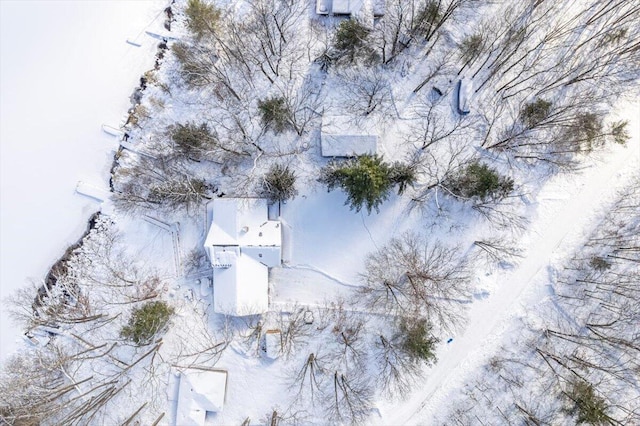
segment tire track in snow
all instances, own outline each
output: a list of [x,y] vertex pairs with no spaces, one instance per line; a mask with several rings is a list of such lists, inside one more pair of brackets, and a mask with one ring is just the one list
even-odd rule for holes
[[630,172],[638,169],[640,165],[640,145],[636,134],[633,140],[624,149],[618,149],[605,161],[584,172],[583,186],[565,201],[561,209],[543,224],[536,224],[540,232],[531,236],[532,240],[527,255],[512,273],[501,276],[497,286],[491,297],[474,303],[469,311],[469,326],[452,343],[438,348],[438,363],[427,372],[426,380],[420,392],[405,402],[393,407],[393,412],[381,419],[383,424],[427,424],[432,419],[436,409],[444,404],[448,392],[463,385],[465,376],[473,367],[479,366],[487,353],[496,348],[511,316],[521,310],[524,293],[538,285],[546,285],[546,271],[554,254],[561,245],[579,237],[593,219],[593,215],[614,198],[615,191],[623,185]]

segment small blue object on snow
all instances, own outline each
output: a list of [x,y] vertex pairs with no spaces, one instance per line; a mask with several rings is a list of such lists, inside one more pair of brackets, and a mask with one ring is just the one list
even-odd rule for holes
[[447,343],[451,343],[454,339],[453,338],[449,338],[447,341]]

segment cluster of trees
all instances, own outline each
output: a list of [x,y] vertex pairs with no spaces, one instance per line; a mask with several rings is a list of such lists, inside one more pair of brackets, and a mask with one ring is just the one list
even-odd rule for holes
[[[138,259],[134,259],[119,237],[117,225],[101,216],[80,246],[68,257],[65,270],[58,270],[55,284],[33,302],[36,289],[25,289],[12,301],[14,317],[23,325],[31,339],[39,344],[16,354],[4,365],[0,374],[0,421],[9,424],[72,424],[109,423],[115,418],[122,423],[132,412],[134,417],[138,412],[134,406],[129,414],[122,410],[122,400],[131,401],[129,392],[148,395],[150,399],[145,405],[153,406],[163,404],[162,391],[156,381],[159,376],[168,373],[167,366],[155,355],[163,344],[157,339],[166,329],[174,308],[159,298],[165,285],[158,272],[145,267]],[[122,314],[130,310],[132,316],[127,321]],[[137,380],[132,382],[131,375],[136,375]]]
[[[416,234],[409,233],[395,239],[367,257],[366,271],[362,276],[362,286],[350,303],[336,302],[314,309],[294,307],[279,313],[269,313],[249,325],[246,333],[251,348],[256,348],[265,328],[277,326],[282,334],[282,354],[291,366],[288,378],[293,399],[287,413],[306,411],[323,413],[323,419],[340,423],[361,424],[366,422],[373,410],[375,395],[382,393],[391,398],[403,399],[419,382],[425,367],[436,362],[436,347],[439,341],[438,335],[462,324],[464,306],[469,302],[469,279],[466,261],[457,248],[449,248],[439,242],[431,243]],[[314,318],[313,325],[306,323],[307,314]]]
[[[366,422],[374,406],[374,395],[381,390],[391,398],[401,398],[405,396],[419,377],[424,366],[436,362],[435,349],[438,339],[434,337],[431,324],[425,319],[402,316],[379,321],[340,303],[318,309],[315,313],[317,320],[313,329],[315,347],[307,344],[308,334],[303,341],[295,342],[299,355],[288,361],[292,363],[289,380],[290,388],[294,395],[293,406],[302,409],[310,407],[321,408],[331,422],[359,424]],[[286,352],[289,359],[296,352]],[[289,331],[289,326],[283,329]]]
[[436,324],[439,330],[449,330],[463,322],[461,306],[468,302],[470,294],[468,265],[458,248],[449,247],[438,241],[430,242],[420,235],[410,232],[392,240],[387,244],[368,256],[365,263],[365,271],[362,276],[363,285],[360,290],[361,300],[370,310],[414,318],[424,318],[431,324]]
[[[444,422],[462,424],[477,421],[485,423],[499,423],[568,424],[620,425],[640,423],[640,392],[636,386],[639,349],[637,326],[640,314],[636,308],[640,299],[639,283],[640,243],[640,181],[636,177],[617,197],[606,216],[557,276],[553,286],[552,299],[530,318],[524,320],[518,342],[500,349],[490,361],[481,377],[469,384]],[[479,401],[490,400],[498,406],[489,410],[478,410]]]
[[[366,121],[403,119],[408,123],[404,143],[409,161],[389,163],[376,154],[329,162],[318,178],[330,190],[342,188],[352,211],[377,211],[395,188],[401,194],[412,189],[415,202],[438,201],[439,194],[469,203],[491,220],[514,223],[495,207],[514,192],[514,181],[468,153],[475,144],[492,153],[564,166],[571,165],[576,154],[588,152],[610,141],[623,144],[628,138],[626,123],[606,120],[610,104],[637,81],[640,60],[638,42],[640,6],[622,0],[581,2],[580,7],[567,8],[566,2],[525,1],[504,6],[500,19],[487,19],[460,41],[457,59],[437,48],[443,28],[469,7],[479,5],[475,0],[387,0],[385,16],[371,26],[352,18],[333,24],[303,25],[308,5],[300,1],[256,0],[237,10],[202,0],[189,0],[183,14],[191,36],[171,45],[178,78],[169,85],[148,80],[180,104],[207,103],[196,118],[148,129],[148,108],[139,104],[132,115],[133,134],[150,132],[150,141],[120,152],[113,179],[115,205],[125,212],[180,209],[191,213],[217,193],[218,179],[247,177],[247,187],[276,203],[297,196],[294,149],[283,149],[279,141],[294,139],[299,146],[316,132],[323,107],[322,79],[334,79],[342,110],[357,126]],[[290,385],[297,402],[319,404],[331,422],[363,423],[379,389],[396,398],[408,394],[426,365],[434,363],[438,336],[464,323],[464,308],[470,300],[469,265],[459,249],[407,232],[367,256],[357,306],[367,308],[367,314],[340,305],[317,310],[313,348],[303,309],[278,315],[272,324],[282,331],[282,355],[296,361]],[[0,381],[0,416],[8,422],[105,423],[105,413],[124,389],[157,384],[160,369],[165,374],[168,363],[155,356],[162,346],[161,337],[173,320],[173,307],[157,299],[163,284],[157,273],[140,268],[118,246],[116,236],[102,223],[99,237],[92,234],[68,270],[60,271],[56,287],[34,304],[33,292],[19,300],[19,315],[31,327],[74,327],[73,346],[50,345],[9,362]],[[569,417],[581,423],[635,423],[640,417],[635,405],[622,403],[611,395],[622,388],[629,401],[640,401],[629,373],[638,370],[637,317],[637,219],[637,192],[630,191],[568,269],[557,302],[574,320],[557,315],[542,329],[534,329],[524,351],[493,359],[490,368],[515,402],[488,417],[493,423],[553,423]],[[475,81],[478,117],[453,117],[438,86],[427,95],[420,90],[440,75],[453,79],[455,61]],[[215,363],[234,336],[222,323],[222,336],[212,336],[206,321],[198,325],[198,336],[165,357],[181,367]],[[391,73],[406,77],[416,61],[397,60],[409,50],[429,58],[423,77],[405,111],[395,105]],[[244,345],[253,353],[261,353],[266,324],[256,317],[241,326]],[[489,239],[475,244],[495,259],[510,250]],[[467,404],[477,405],[480,393],[495,392],[487,386],[469,390]],[[477,419],[465,406],[452,419],[468,425]],[[527,393],[526,379],[539,384],[544,394]],[[292,416],[275,410],[268,416],[272,423]],[[314,59],[325,73],[307,73]],[[133,369],[143,382],[132,384],[128,377]],[[544,405],[544,395],[553,396],[558,402]]]
[[[483,106],[482,117],[487,129],[482,146],[490,150],[499,150],[529,161],[546,163],[563,167],[572,167],[575,154],[587,152],[609,139],[622,142],[625,137],[616,137],[615,133],[624,134],[624,123],[602,124],[611,105],[627,93],[633,92],[640,61],[637,44],[638,7],[627,2],[615,1],[605,4],[591,0],[564,14],[565,2],[549,3],[527,2],[509,5],[498,20],[488,20],[480,24],[473,33],[460,43],[460,57],[465,61],[459,73],[464,71],[473,78]],[[497,123],[514,105],[520,114],[512,114],[512,120],[505,125]]]

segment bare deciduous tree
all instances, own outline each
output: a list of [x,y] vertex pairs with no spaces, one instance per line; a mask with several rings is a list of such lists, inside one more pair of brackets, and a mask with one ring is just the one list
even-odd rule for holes
[[379,70],[364,68],[358,69],[349,69],[341,72],[339,76],[344,97],[341,101],[341,107],[344,113],[353,116],[354,120],[358,121],[365,117],[372,116],[376,116],[380,119],[385,120],[396,115],[393,108],[393,95],[390,84],[384,73]]
[[466,263],[457,248],[448,248],[438,241],[431,243],[415,233],[406,233],[402,237],[394,238],[386,245],[368,256],[365,263],[366,272],[362,275],[363,285],[360,291],[364,301],[371,309],[398,314],[413,315],[426,318],[443,329],[451,329],[462,322],[464,306],[470,301],[469,280]]

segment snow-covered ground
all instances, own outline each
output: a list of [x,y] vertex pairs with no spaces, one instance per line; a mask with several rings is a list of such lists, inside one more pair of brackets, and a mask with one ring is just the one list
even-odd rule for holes
[[[102,123],[118,126],[129,106],[128,99],[143,72],[153,66],[156,41],[145,35],[144,30],[163,21],[164,0],[139,0],[135,1],[68,2],[0,2],[1,145],[0,293],[3,299],[30,279],[40,282],[54,261],[86,230],[86,219],[99,208],[96,202],[74,193],[79,180],[107,187],[110,168],[117,140],[101,131]],[[19,334],[12,326],[5,303],[0,303],[0,361],[15,349]],[[141,43],[141,48],[126,43],[127,39]]]
[[442,345],[438,353],[438,363],[427,372],[425,382],[415,391],[410,399],[403,403],[382,406],[382,424],[430,424],[436,414],[445,412],[450,396],[465,385],[470,373],[481,366],[506,337],[504,331],[518,329],[511,324],[518,321],[517,317],[532,309],[549,294],[549,271],[555,264],[566,260],[579,248],[588,232],[606,215],[606,209],[615,197],[616,191],[624,188],[632,176],[637,176],[640,164],[640,104],[624,102],[619,108],[621,117],[630,121],[631,138],[626,146],[614,146],[606,156],[600,155],[598,160],[593,160],[577,175],[557,175],[547,183],[540,193],[538,200],[540,204],[537,218],[533,219],[527,238],[529,243],[524,257],[514,270],[499,273],[487,278],[495,282],[495,290],[486,300],[477,300],[469,311],[469,326],[449,344]]
[[[546,166],[518,160],[480,144],[485,110],[498,100],[482,96],[493,91],[492,83],[473,100],[476,109],[462,122],[449,106],[453,94],[446,89],[442,105],[430,100],[434,93],[413,93],[427,70],[420,48],[406,50],[388,69],[379,68],[387,89],[376,113],[358,111],[362,98],[351,89],[363,80],[375,84],[377,76],[337,67],[322,75],[311,62],[321,51],[322,38],[336,29],[329,19],[310,35],[308,53],[297,42],[289,54],[309,61],[293,73],[310,77],[307,96],[323,100],[327,117],[353,108],[353,118],[377,128],[386,160],[410,161],[402,155],[415,150],[420,178],[415,187],[401,195],[391,195],[377,213],[354,212],[344,205],[344,191],[328,192],[317,180],[326,159],[319,157],[319,121],[299,136],[272,134],[259,117],[256,102],[278,93],[268,73],[224,58],[224,52],[205,49],[205,59],[224,67],[241,96],[223,96],[222,86],[188,87],[178,61],[180,47],[168,54],[160,70],[149,74],[136,124],[129,129],[131,148],[120,153],[114,179],[114,207],[71,257],[54,294],[43,306],[74,306],[45,313],[33,321],[57,325],[51,345],[19,352],[32,360],[56,347],[71,367],[62,369],[78,408],[89,406],[83,420],[95,424],[176,422],[175,373],[190,368],[220,368],[229,372],[224,410],[206,416],[206,424],[256,424],[275,412],[303,423],[435,424],[499,344],[517,336],[517,317],[540,312],[539,302],[549,297],[550,274],[577,251],[605,213],[616,193],[640,167],[640,104],[624,105],[619,118],[630,120],[631,139],[626,146],[607,144],[589,156],[576,154],[577,171],[550,173]],[[164,3],[155,2],[109,11],[113,4],[44,6],[38,12],[15,4],[2,5],[2,296],[29,276],[39,281],[68,244],[76,240],[97,203],[73,193],[78,180],[105,187],[117,140],[100,133],[100,123],[119,126],[140,73],[150,68],[156,41],[143,36],[148,25],[158,25]],[[236,319],[213,313],[211,306],[211,269],[202,247],[213,212],[203,205],[212,196],[256,196],[269,165],[288,164],[297,172],[299,196],[281,205],[284,266],[270,270],[270,312]],[[429,294],[450,318],[451,326],[434,315],[438,362],[432,367],[395,358],[420,380],[392,387],[383,374],[390,354],[406,351],[407,322],[421,322],[421,311],[378,311],[390,305],[367,302],[367,292],[353,294],[354,287],[372,285],[362,277],[370,253],[390,251],[392,261],[375,263],[392,271],[402,258],[387,243],[408,231],[421,234],[431,246],[441,241],[455,255],[434,257],[426,244],[424,257],[438,263],[426,279],[461,287],[459,292]],[[502,228],[496,218],[485,220],[467,204],[444,194],[460,157],[472,156],[506,171],[516,182],[511,197],[500,206],[512,221]],[[125,339],[122,331],[135,310],[151,299],[165,302],[175,313],[162,334],[153,337],[154,348]],[[221,133],[211,136],[211,152],[199,159],[186,156],[175,136],[177,127],[202,121]],[[174,184],[195,176],[211,186],[191,206],[157,205],[158,194],[181,192]],[[495,237],[524,250],[518,261],[480,263],[477,243]],[[409,138],[426,124],[437,134],[439,124],[463,126],[447,143]],[[266,357],[264,333],[277,330],[284,337],[279,358]],[[241,26],[249,41],[238,50],[253,58],[263,35]],[[2,310],[2,358],[16,336]],[[503,109],[495,109],[497,131],[522,128],[516,116],[512,128]],[[173,35],[190,44],[178,4]],[[307,18],[292,23],[290,40],[304,40]],[[445,37],[436,50],[448,56],[458,42]],[[33,21],[41,38],[13,23]],[[300,83],[282,73],[275,79],[296,89]],[[451,87],[456,78],[452,66],[441,74]],[[246,8],[224,18],[248,21]],[[413,282],[411,271],[400,271],[398,282]],[[23,401],[20,386],[11,386],[12,398]],[[309,10],[294,7],[289,16],[304,17]],[[517,116],[521,106],[516,99],[507,103]],[[52,422],[66,422],[65,413],[54,413]],[[218,159],[214,149],[220,140],[226,143]],[[91,417],[89,399],[101,402]],[[145,44],[139,48],[125,43],[126,38]],[[236,146],[243,151],[232,156],[226,151]],[[115,23],[122,12],[128,24]],[[27,298],[26,311],[31,314],[31,297]],[[387,281],[383,273],[372,281]],[[468,321],[455,320],[463,312]],[[234,0],[232,6],[250,5]]]

